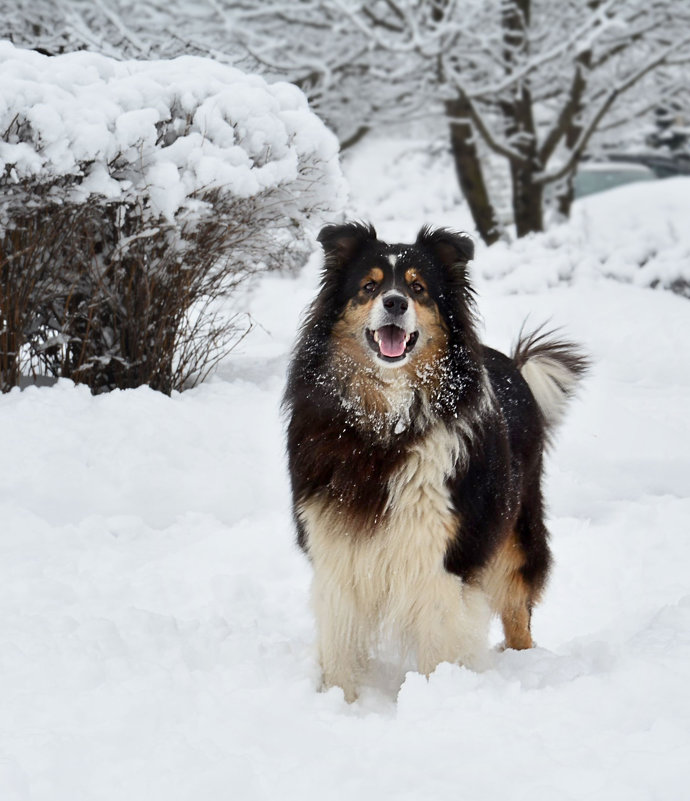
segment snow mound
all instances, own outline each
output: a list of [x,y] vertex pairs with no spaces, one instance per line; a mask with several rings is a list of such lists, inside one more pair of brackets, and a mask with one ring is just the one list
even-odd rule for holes
[[536,234],[511,243],[501,242],[482,251],[478,259],[482,277],[499,280],[506,291],[535,292],[560,284],[608,278],[642,287],[665,288],[690,298],[690,229],[687,224],[686,200],[690,193],[690,178],[679,177],[628,185],[590,196],[575,203],[571,220],[542,234]]
[[95,53],[79,52],[52,57],[14,47],[9,41],[0,41],[0,172],[16,184],[29,180],[48,182],[70,177],[70,199],[83,202],[95,194],[112,200],[144,196],[153,216],[162,215],[171,221],[181,210],[194,210],[202,193],[218,190],[238,198],[250,198],[277,187],[290,187],[289,196],[284,199],[287,216],[320,208],[327,212],[340,207],[344,193],[336,138],[309,109],[305,96],[297,87],[283,82],[270,85],[261,78],[207,59],[187,56],[168,61],[117,61]]
[[[519,240],[501,241],[487,248],[476,234],[469,208],[459,195],[449,152],[416,140],[371,136],[344,156],[344,166],[354,199],[347,214],[372,222],[382,238],[391,241],[412,241],[423,223],[472,232],[476,243],[476,260],[472,271],[478,285],[491,281],[499,292],[535,293],[561,285],[610,279],[637,286],[668,289],[690,298],[690,228],[687,224],[687,198],[690,194],[690,178],[681,177],[631,184],[595,194],[575,202],[570,220]],[[499,191],[498,181],[492,181],[492,192]]]

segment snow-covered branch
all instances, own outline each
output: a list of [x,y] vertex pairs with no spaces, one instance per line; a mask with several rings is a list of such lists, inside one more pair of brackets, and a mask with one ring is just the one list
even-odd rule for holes
[[685,36],[669,45],[649,59],[638,68],[622,78],[612,87],[607,91],[587,123],[582,128],[577,141],[572,148],[570,156],[560,168],[550,173],[545,172],[536,176],[535,181],[540,184],[552,183],[561,179],[573,170],[583,153],[590,139],[614,104],[619,98],[631,89],[653,70],[663,63],[674,53],[690,45],[690,36]]

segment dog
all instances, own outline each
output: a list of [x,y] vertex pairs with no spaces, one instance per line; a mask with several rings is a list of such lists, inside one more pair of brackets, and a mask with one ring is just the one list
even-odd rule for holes
[[489,621],[494,613],[501,617],[507,649],[531,648],[531,614],[545,587],[551,562],[541,489],[543,453],[568,401],[589,365],[580,348],[541,330],[520,337],[511,358],[480,343],[476,329],[474,296],[467,270],[475,249],[469,234],[423,227],[414,244],[386,244],[371,225],[354,222],[323,227],[318,237],[325,255],[320,289],[305,318],[289,370],[284,402],[287,419],[287,451],[298,543],[313,565],[312,600],[324,688],[340,686],[348,702],[354,701],[378,638],[391,635],[416,658],[417,669],[428,676],[444,660],[480,670],[487,665]]

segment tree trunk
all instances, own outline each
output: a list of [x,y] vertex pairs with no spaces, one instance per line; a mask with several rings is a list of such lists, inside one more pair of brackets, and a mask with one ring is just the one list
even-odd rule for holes
[[534,182],[534,169],[530,162],[511,166],[512,190],[514,220],[517,238],[520,238],[530,233],[544,231],[543,212],[543,187]]
[[18,375],[16,354],[18,346],[16,333],[10,329],[9,323],[0,318],[0,326],[2,326],[2,330],[0,330],[0,392],[7,392],[17,385],[19,376]]
[[449,120],[451,149],[456,173],[462,192],[469,206],[475,225],[480,236],[488,246],[499,240],[500,230],[496,212],[490,200],[483,173],[480,159],[475,143],[475,135],[469,119],[469,104],[463,96],[445,102],[446,114]]
[[[577,144],[582,132],[582,127],[579,121],[579,115],[582,110],[582,98],[585,87],[585,79],[582,74],[581,65],[589,69],[591,61],[591,52],[587,51],[578,57],[578,67],[571,92],[571,99],[569,103],[572,107],[565,132],[564,141],[567,149],[572,151]],[[577,167],[577,162],[560,184],[556,198],[557,213],[565,219],[569,219],[574,198],[574,177]]]
[[31,240],[19,226],[17,230],[6,230],[0,240],[0,392],[7,392],[20,383],[20,349],[25,343],[25,336],[27,321],[32,311],[30,297],[35,278],[35,272],[31,270]]
[[351,135],[340,141],[340,151],[341,153],[357,144],[371,131],[371,126],[362,124]]
[[514,142],[514,149],[520,153],[522,157],[510,159],[510,170],[513,214],[517,237],[519,238],[529,233],[543,231],[543,187],[535,182],[534,177],[541,169],[541,163],[538,156],[536,136],[530,92],[525,86],[511,102],[504,102],[499,104],[504,120],[506,135]]
[[[512,188],[512,202],[515,228],[518,239],[530,233],[543,231],[543,188],[534,182],[534,177],[541,167],[537,146],[537,139],[532,100],[528,79],[524,79],[517,84],[509,95],[499,100],[498,107],[503,117],[504,135],[519,156],[510,159],[510,172]],[[501,7],[501,19],[503,30],[504,62],[511,67],[519,63],[519,57],[526,58],[529,51],[530,0],[503,0]]]
[[[582,109],[582,100],[586,87],[586,76],[591,68],[592,54],[591,50],[585,50],[578,55],[576,62],[576,68],[570,90],[570,94],[562,115],[563,124],[565,128],[563,137],[566,148],[571,151],[575,148],[582,133],[582,126],[579,120]],[[577,167],[577,163],[571,172],[560,182],[556,198],[557,213],[565,219],[569,219],[574,198],[574,177]],[[558,133],[557,127],[554,133]],[[550,148],[552,153],[554,148]]]
[[559,186],[558,192],[555,199],[556,210],[559,217],[565,220],[569,219],[571,212],[574,199],[574,174],[570,173]]

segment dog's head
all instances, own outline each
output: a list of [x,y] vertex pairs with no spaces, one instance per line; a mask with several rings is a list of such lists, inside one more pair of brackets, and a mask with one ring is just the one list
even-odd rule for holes
[[472,316],[466,268],[474,253],[473,243],[468,235],[444,229],[422,228],[414,244],[388,244],[379,240],[373,227],[355,223],[325,226],[318,237],[326,255],[321,295],[328,297],[333,321],[331,337],[337,347],[356,362],[366,366],[375,365],[385,371],[407,366],[414,369],[430,364],[447,352],[452,339],[464,336],[473,339]]

